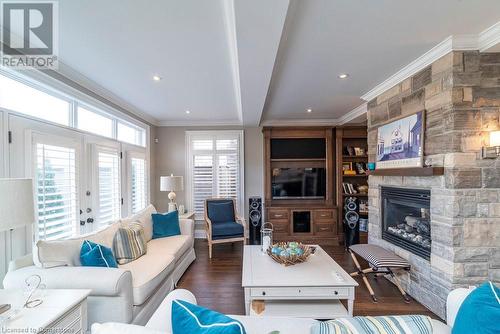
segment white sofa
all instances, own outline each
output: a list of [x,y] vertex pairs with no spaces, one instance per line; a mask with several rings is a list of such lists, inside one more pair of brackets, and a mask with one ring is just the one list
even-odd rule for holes
[[[31,257],[13,261],[3,282],[5,288],[24,288],[25,277],[35,274],[40,275],[47,288],[88,289],[92,290],[88,300],[88,325],[97,322],[117,322],[144,325],[176,284],[190,264],[195,260],[194,243],[194,222],[189,219],[180,219],[181,235],[156,239],[152,239],[152,225],[151,214],[157,210],[151,205],[135,215],[122,219],[97,232],[67,240],[38,242]],[[116,268],[84,267],[80,265],[79,257],[82,241],[86,239],[102,244],[108,247],[112,247],[113,238],[120,224],[137,221],[143,225],[147,242],[147,253],[136,260]]]
[[[196,299],[193,294],[186,290],[179,289],[171,292],[153,315],[145,327],[114,323],[98,324],[92,324],[92,334],[171,334],[171,302],[176,299],[183,300],[196,304]],[[310,328],[317,321],[312,319],[302,318],[270,317],[240,316],[230,316],[242,323],[247,334],[265,334],[275,331],[285,334],[306,334],[310,333]],[[468,289],[460,288],[450,292],[447,299],[447,324],[433,319],[431,321],[433,328],[433,334],[450,334],[459,308],[465,298],[473,289]]]

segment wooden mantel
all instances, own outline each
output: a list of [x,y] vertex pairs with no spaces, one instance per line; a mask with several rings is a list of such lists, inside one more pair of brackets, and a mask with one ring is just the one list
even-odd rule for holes
[[411,168],[405,168],[383,169],[378,169],[370,171],[366,171],[368,175],[385,176],[438,176],[444,174],[444,167],[413,167]]

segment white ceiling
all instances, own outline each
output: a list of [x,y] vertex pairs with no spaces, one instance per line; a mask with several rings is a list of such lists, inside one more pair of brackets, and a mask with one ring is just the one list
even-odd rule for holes
[[[362,103],[361,96],[450,35],[476,34],[500,21],[500,0],[421,0],[417,1],[385,0],[168,0],[60,0],[60,72],[145,118],[153,124],[168,125],[247,125],[337,121]],[[337,75],[345,72],[351,74],[347,80],[340,80]],[[151,80],[156,73],[164,79],[158,82]],[[305,113],[306,108],[313,108],[313,113]]]

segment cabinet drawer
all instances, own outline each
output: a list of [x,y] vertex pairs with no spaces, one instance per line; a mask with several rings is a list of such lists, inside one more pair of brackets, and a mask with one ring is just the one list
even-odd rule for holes
[[315,234],[318,235],[322,235],[331,236],[335,231],[335,224],[333,221],[330,223],[319,223],[321,224],[316,223],[314,224],[315,228]]
[[269,219],[283,219],[287,220],[289,219],[289,215],[287,210],[281,210],[269,209],[268,211]]
[[349,296],[349,292],[348,288],[344,288],[318,287],[284,287],[280,288],[251,288],[251,297],[272,298],[308,298],[312,297],[317,298],[345,298]]
[[283,221],[272,220],[271,222],[273,225],[273,232],[276,233],[284,233],[288,234],[289,232],[289,226],[290,226],[289,222],[285,220]]
[[313,214],[314,216],[314,220],[326,220],[335,218],[335,210],[315,210]]
[[41,333],[50,333],[54,332],[61,333],[65,333],[71,331],[71,333],[75,333],[82,329],[82,304],[79,304],[60,318],[58,321],[51,325],[44,331]]

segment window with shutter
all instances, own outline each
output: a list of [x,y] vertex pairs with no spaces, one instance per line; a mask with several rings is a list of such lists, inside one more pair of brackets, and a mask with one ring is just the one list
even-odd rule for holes
[[146,160],[142,158],[136,158],[132,157],[130,160],[131,176],[131,187],[130,191],[131,201],[131,209],[132,213],[136,213],[146,207],[147,203],[147,190],[146,167]]
[[102,226],[108,225],[120,218],[121,201],[120,180],[120,160],[118,152],[98,152],[98,173],[97,177],[98,187],[98,199],[97,204],[98,210],[97,219],[97,223]]
[[78,182],[78,171],[76,161],[76,153],[74,148],[36,143],[36,188],[38,212],[38,238],[44,240],[64,239],[70,237],[75,234],[78,223],[78,218],[77,214],[78,206],[78,192],[77,188]]
[[242,213],[243,197],[243,168],[242,163],[243,149],[243,131],[188,131],[186,137],[188,149],[187,162],[187,180],[188,204],[194,211],[196,215],[196,219],[203,220],[204,212],[204,202],[207,198],[214,197],[232,198],[236,200],[238,211]]

